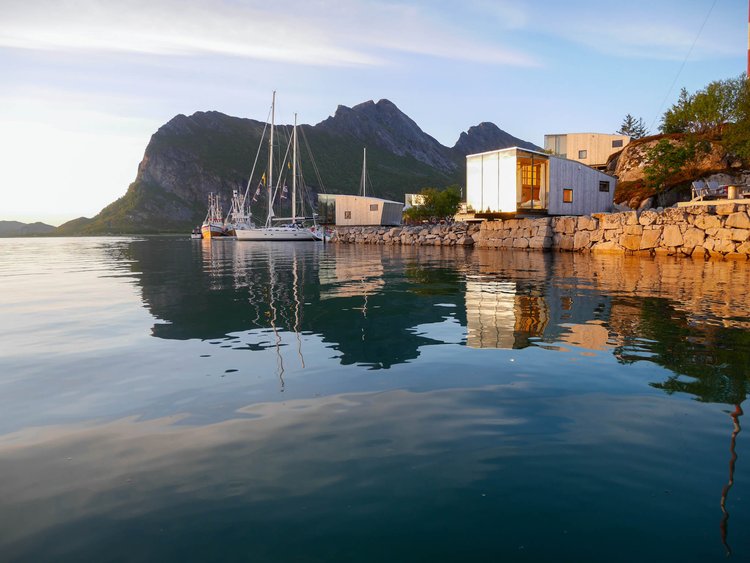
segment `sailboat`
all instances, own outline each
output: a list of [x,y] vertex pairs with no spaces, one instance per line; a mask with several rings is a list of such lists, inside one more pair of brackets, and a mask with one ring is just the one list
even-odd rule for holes
[[[295,113],[295,119],[292,138],[292,162],[291,218],[276,218],[273,209],[274,194],[279,191],[279,184],[274,187],[273,178],[273,164],[275,116],[275,94],[274,90],[271,109],[271,119],[268,150],[268,162],[267,179],[264,174],[268,203],[268,211],[265,224],[261,227],[251,224],[235,225],[235,231],[238,240],[262,241],[266,240],[279,241],[314,241],[323,240],[324,233],[315,224],[311,227],[304,227],[300,222],[306,218],[297,216],[298,141],[297,136],[297,119]],[[274,221],[290,221],[287,223],[274,225]],[[285,197],[286,186],[282,186],[282,197]]]

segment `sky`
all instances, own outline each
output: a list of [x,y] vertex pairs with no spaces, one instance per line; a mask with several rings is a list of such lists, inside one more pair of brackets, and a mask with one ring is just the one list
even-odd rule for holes
[[352,106],[367,100],[389,99],[443,145],[452,146],[463,130],[487,120],[518,137],[542,145],[544,133],[617,131],[626,113],[642,118],[655,133],[662,113],[676,100],[682,86],[693,92],[712,81],[737,76],[746,69],[748,4],[743,0],[571,0],[565,1],[449,0],[273,0],[0,0],[0,220],[41,221],[56,225],[79,216],[92,216],[122,195],[133,180],[151,135],[173,116],[215,109],[230,115],[265,120],[273,90],[277,90],[278,121],[291,122],[295,111],[302,123],[318,123],[334,113],[339,104]]

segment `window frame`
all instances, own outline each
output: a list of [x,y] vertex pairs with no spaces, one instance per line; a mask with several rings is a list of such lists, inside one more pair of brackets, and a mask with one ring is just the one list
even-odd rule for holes
[[344,213],[344,219],[351,219],[351,211],[349,210],[345,210]]
[[563,188],[562,197],[562,203],[566,203],[568,204],[573,203],[573,190],[572,186],[567,188]]
[[[599,192],[606,193],[604,192],[609,193],[610,191],[611,185],[610,181],[604,180],[600,180],[599,183]],[[605,187],[606,185],[606,189],[602,189],[604,185]]]
[[587,149],[582,149],[578,151],[578,159],[580,160],[584,160],[588,158],[587,153],[588,152]]

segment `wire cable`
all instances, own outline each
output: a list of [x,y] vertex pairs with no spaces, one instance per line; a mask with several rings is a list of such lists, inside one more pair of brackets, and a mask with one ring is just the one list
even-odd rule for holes
[[660,106],[658,111],[652,122],[649,130],[653,131],[655,124],[662,112],[665,104],[670,95],[690,56],[718,0],[714,0],[695,38],[672,83]]

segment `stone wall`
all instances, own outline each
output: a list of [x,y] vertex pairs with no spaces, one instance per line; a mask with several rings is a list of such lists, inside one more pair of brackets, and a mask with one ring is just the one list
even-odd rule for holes
[[331,242],[348,243],[453,246],[475,246],[479,248],[490,248],[587,252],[611,252],[625,254],[661,254],[705,258],[746,259],[750,258],[750,215],[746,204],[728,203],[714,205],[625,212],[576,217],[550,217],[514,219],[482,222],[481,226],[464,224],[405,227],[354,227],[337,229]]
[[330,242],[347,243],[402,245],[458,246],[469,246],[474,245],[480,231],[479,224],[456,223],[448,225],[436,225],[389,227],[337,227]]
[[476,241],[477,247],[492,248],[524,248],[587,252],[607,252],[678,255],[685,256],[747,259],[750,254],[750,217],[747,212],[748,205],[729,203],[729,204],[637,211],[577,217],[550,217],[535,219],[517,219],[483,223]]

